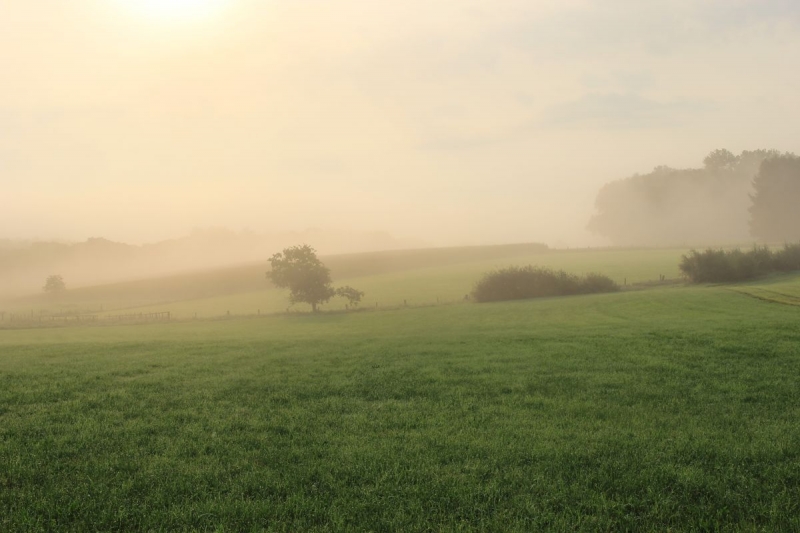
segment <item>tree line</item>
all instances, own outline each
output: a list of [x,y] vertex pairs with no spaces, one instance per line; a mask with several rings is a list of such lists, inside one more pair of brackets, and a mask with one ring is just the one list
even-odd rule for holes
[[649,173],[611,182],[602,187],[596,198],[596,214],[589,220],[588,229],[618,245],[649,244],[653,245],[731,243],[742,242],[754,239],[764,242],[800,241],[800,181],[800,158],[792,153],[782,153],[776,150],[743,151],[738,156],[725,149],[711,151],[704,160],[703,168],[677,169],[661,165]]
[[743,251],[739,249],[708,249],[703,251],[693,250],[682,257],[679,267],[684,276],[695,283],[711,282],[715,283],[736,282],[754,279],[759,277],[778,272],[791,272],[800,270],[800,244],[787,244],[780,249],[773,250],[766,246],[754,246],[750,251]]

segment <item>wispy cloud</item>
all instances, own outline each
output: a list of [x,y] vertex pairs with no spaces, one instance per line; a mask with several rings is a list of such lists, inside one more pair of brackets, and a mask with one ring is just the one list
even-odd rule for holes
[[800,4],[795,0],[655,0],[644,2],[632,2],[628,0],[608,0],[603,2],[591,1],[554,11],[545,16],[538,15],[520,16],[492,39],[502,40],[519,49],[533,52],[556,53],[565,58],[604,56],[609,50],[617,50],[628,54],[669,55],[700,45],[730,41],[775,39],[777,31],[795,33],[800,32]]
[[536,124],[545,127],[614,129],[633,129],[675,127],[684,126],[699,119],[716,108],[713,104],[706,102],[681,100],[657,101],[634,94],[604,93],[590,93],[576,100],[558,104],[546,109]]

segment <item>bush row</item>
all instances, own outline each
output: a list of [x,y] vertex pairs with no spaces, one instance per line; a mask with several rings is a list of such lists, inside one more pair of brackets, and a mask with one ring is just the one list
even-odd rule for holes
[[582,277],[567,273],[562,270],[556,271],[545,268],[530,266],[520,267],[512,266],[487,273],[476,284],[472,292],[473,298],[478,302],[485,302],[524,299],[542,297],[582,294],[619,291],[619,287],[615,282],[606,276],[599,274],[589,274]]
[[691,250],[688,254],[683,256],[680,265],[680,269],[687,278],[696,283],[707,282],[734,282],[752,279],[775,272],[786,272],[800,270],[800,244],[786,244],[782,249],[774,251],[765,246],[761,247],[756,246],[751,250],[745,252],[739,249],[730,250],[714,249],[708,249],[704,251]]

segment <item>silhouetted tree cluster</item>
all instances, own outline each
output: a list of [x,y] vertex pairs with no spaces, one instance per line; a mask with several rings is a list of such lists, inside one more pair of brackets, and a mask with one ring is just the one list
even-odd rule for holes
[[766,247],[756,247],[746,252],[739,249],[728,250],[720,249],[708,249],[704,251],[691,250],[688,254],[684,255],[679,266],[681,271],[687,278],[696,283],[709,282],[721,283],[743,281],[752,279],[775,272],[786,272],[800,270],[800,244],[785,244],[782,250],[773,251]]
[[312,307],[312,311],[316,312],[319,305],[328,301],[335,296],[345,297],[352,305],[357,305],[365,294],[347,285],[338,289],[333,288],[329,270],[318,258],[314,249],[306,244],[287,248],[280,253],[275,254],[270,258],[271,270],[265,274],[277,287],[290,289],[289,299],[292,304],[299,303],[309,303]]
[[473,298],[478,302],[486,302],[525,299],[544,297],[618,291],[619,287],[615,282],[606,276],[599,274],[591,274],[581,277],[568,273],[562,270],[557,271],[546,268],[530,266],[520,267],[512,266],[487,273],[477,282],[472,292]]
[[800,158],[790,154],[764,160],[753,182],[752,204],[750,208],[750,226],[752,235],[759,240],[771,242],[800,240]]
[[[690,243],[741,242],[749,239],[751,226],[748,219],[748,209],[757,201],[750,198],[754,188],[754,178],[764,162],[794,157],[772,150],[744,151],[737,156],[727,150],[719,149],[711,152],[704,160],[704,168],[676,169],[665,166],[658,166],[650,173],[608,183],[599,192],[596,199],[596,213],[587,225],[590,230],[609,239],[616,245],[647,244],[657,245]],[[788,167],[769,172],[763,182],[781,181],[785,192],[796,203],[800,201],[797,189],[793,189],[787,184],[794,183],[800,188],[800,180],[787,179]],[[754,237],[774,239],[775,232],[756,232],[760,225],[752,225]],[[783,209],[777,202],[766,201],[764,210]],[[769,196],[761,192],[756,184],[756,196]],[[775,178],[773,174],[781,172],[782,178]],[[754,220],[759,211],[751,211]]]

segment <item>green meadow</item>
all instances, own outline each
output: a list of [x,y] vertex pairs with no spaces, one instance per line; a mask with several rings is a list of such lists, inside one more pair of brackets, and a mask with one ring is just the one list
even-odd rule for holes
[[[14,328],[0,329],[0,531],[800,531],[800,318],[800,276],[781,276],[743,285],[696,286],[648,283],[662,276],[675,279],[681,250],[606,250],[511,254],[503,257],[473,257],[440,266],[418,263],[401,270],[369,268],[333,277],[368,292],[362,311],[346,312],[334,301],[325,313],[268,313],[286,308],[285,293],[257,287],[151,305],[155,309],[212,317],[149,324]],[[633,288],[619,293],[488,304],[465,302],[462,297],[485,270],[514,263],[548,266],[578,273],[600,271]],[[113,309],[102,290],[91,296]]]
[[[366,292],[361,308],[390,308],[462,302],[479,278],[487,271],[512,265],[534,265],[566,270],[579,275],[595,272],[606,274],[622,286],[654,282],[662,276],[672,280],[679,276],[678,264],[684,249],[607,249],[541,250],[535,245],[502,245],[495,246],[369,253],[322,257],[325,264],[331,268],[334,285],[348,284]],[[174,319],[209,318],[232,315],[253,315],[285,312],[307,312],[311,307],[302,303],[289,308],[286,292],[273,288],[265,278],[268,263],[247,266],[69,290],[58,298],[42,295],[8,303],[6,310],[38,315],[81,313],[96,315],[100,318],[110,315],[170,311]],[[335,298],[321,308],[325,310],[344,310],[346,301]]]

